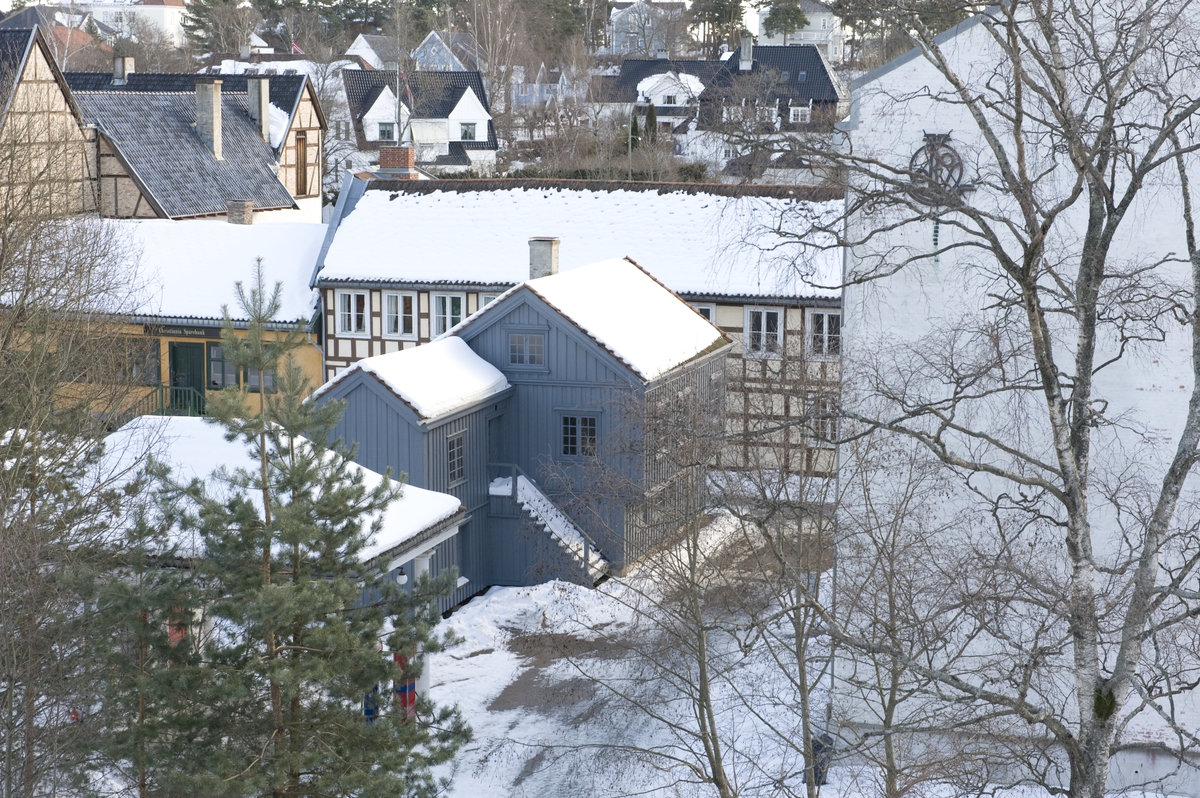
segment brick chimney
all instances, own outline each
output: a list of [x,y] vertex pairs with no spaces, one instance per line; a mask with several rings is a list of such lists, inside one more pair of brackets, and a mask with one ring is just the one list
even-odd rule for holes
[[753,67],[753,37],[747,34],[742,36],[739,54],[739,71],[746,72],[751,71]]
[[265,142],[270,142],[269,95],[269,78],[265,76],[249,76],[247,80],[247,101],[250,118],[254,123],[261,139]]
[[228,222],[232,224],[247,225],[253,224],[253,214],[254,204],[252,200],[227,200],[227,216]]
[[220,77],[198,76],[195,78],[196,100],[196,131],[217,160],[223,160],[222,151],[221,89],[223,81]]
[[415,149],[410,145],[381,145],[379,149],[379,171],[381,175],[391,179],[420,180],[421,176],[415,165]]
[[530,280],[559,273],[559,239],[554,237],[534,237],[529,239],[530,267]]
[[113,58],[113,72],[112,85],[117,86],[127,85],[128,77],[135,72],[135,58],[131,56],[118,56]]

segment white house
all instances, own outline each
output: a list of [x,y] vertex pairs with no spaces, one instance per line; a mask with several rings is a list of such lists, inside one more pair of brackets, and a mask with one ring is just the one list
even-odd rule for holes
[[[851,115],[842,125],[844,158],[852,158],[846,229],[844,377],[846,410],[856,419],[884,422],[872,439],[899,458],[890,469],[856,455],[861,444],[847,445],[842,454],[842,483],[868,486],[848,496],[838,526],[847,534],[867,515],[866,505],[903,492],[900,473],[926,480],[904,533],[905,545],[926,545],[936,566],[906,584],[904,602],[923,624],[941,620],[940,645],[921,650],[929,671],[907,670],[903,690],[928,677],[940,683],[896,711],[894,718],[936,717],[941,726],[1007,733],[1036,736],[1040,746],[1054,739],[1038,714],[1044,707],[1077,733],[1074,708],[1116,712],[1109,789],[1142,789],[1200,797],[1200,777],[1182,759],[1196,761],[1190,739],[1200,720],[1193,691],[1159,699],[1155,691],[1197,668],[1195,647],[1156,639],[1135,672],[1133,693],[1114,680],[1132,575],[1150,524],[1134,506],[1153,506],[1178,443],[1195,387],[1191,322],[1155,302],[1177,290],[1194,302],[1178,170],[1170,157],[1145,180],[1113,236],[1096,324],[1096,360],[1080,366],[1072,355],[1088,345],[1086,237],[1089,189],[1072,194],[1077,175],[1041,97],[1025,95],[1022,114],[1015,114],[1011,61],[1000,51],[1005,25],[981,14],[937,37],[939,52],[964,85],[960,91],[917,49],[854,81]],[[1138,64],[1154,91],[1133,90],[1116,115],[1114,136],[1131,147],[1107,166],[1120,203],[1130,166],[1146,158],[1165,113],[1154,98],[1190,90],[1190,74],[1179,87],[1145,59]],[[1061,391],[1064,412],[1090,419],[1078,433],[1091,442],[1087,519],[1072,516],[1058,495],[1070,495],[1065,441],[1049,434]],[[846,653],[839,662],[835,687],[841,722],[862,730],[882,725],[881,707],[853,686],[864,654]],[[1074,647],[1087,630],[1069,627],[1064,603],[1090,588],[1104,609],[1095,684],[1078,684],[1092,669]],[[1037,778],[1010,759],[1005,778],[1069,779],[1064,748],[1050,746],[1043,761],[1050,775]],[[1191,479],[1170,528],[1185,549],[1195,544],[1190,505],[1198,498]],[[1146,575],[1165,592],[1183,556],[1165,545]],[[859,549],[847,547],[839,554],[840,606],[854,593]],[[1020,170],[1036,188],[1036,208],[1022,204],[1003,169]],[[976,700],[988,693],[1016,698],[1006,720],[987,725],[979,717],[1004,702]],[[1086,523],[1086,563],[1076,570],[1067,542]],[[1038,372],[1034,340],[1056,351],[1055,370]],[[1047,230],[1043,249],[1033,250],[1026,215]],[[1085,113],[1103,116],[1104,98],[1071,93],[1070,102],[1096,101]],[[1094,382],[1083,409],[1065,410],[1087,381]],[[974,609],[953,603],[970,584],[977,588]],[[1064,78],[1075,81],[1094,63],[1085,56]],[[1196,159],[1188,154],[1183,165],[1196,183]],[[1024,32],[1036,49],[1042,35],[1030,25]],[[1105,690],[1122,691],[1104,710]],[[1030,282],[1020,280],[1021,263],[1028,263]],[[986,139],[980,118],[997,134]]]
[[619,0],[612,3],[610,15],[606,28],[608,43],[603,52],[614,55],[631,55],[654,56],[660,52],[675,55],[682,49],[687,49],[688,35],[684,14],[688,6],[684,2],[644,0]]
[[167,36],[175,47],[181,47],[187,38],[182,24],[186,11],[184,0],[141,0],[122,2],[118,0],[103,0],[99,2],[85,2],[76,4],[90,9],[94,19],[118,31],[119,35],[128,36],[132,31],[132,24],[136,20],[153,27]]
[[763,45],[813,45],[821,49],[825,57],[832,63],[840,63],[845,57],[846,28],[830,6],[817,0],[800,0],[799,4],[808,21],[806,26],[791,31],[777,32],[767,35],[765,31],[765,22],[770,13],[770,5],[758,8],[759,35],[757,42]]

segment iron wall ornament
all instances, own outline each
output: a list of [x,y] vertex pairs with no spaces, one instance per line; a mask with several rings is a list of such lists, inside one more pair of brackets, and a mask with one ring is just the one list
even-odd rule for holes
[[912,156],[909,167],[912,178],[909,194],[914,200],[927,205],[941,205],[948,194],[961,194],[974,188],[963,182],[964,165],[961,157],[949,143],[951,134],[924,133],[925,142]]

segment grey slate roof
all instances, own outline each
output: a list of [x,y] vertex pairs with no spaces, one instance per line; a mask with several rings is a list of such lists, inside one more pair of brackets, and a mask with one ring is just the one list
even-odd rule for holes
[[222,93],[223,161],[217,161],[195,130],[196,109],[195,92],[105,91],[74,91],[85,120],[95,123],[124,159],[133,176],[162,214],[174,218],[227,213],[228,200],[253,200],[256,209],[296,208],[295,201],[275,174],[276,155],[268,143],[262,141],[250,119],[244,95]]
[[[163,93],[193,93],[196,75],[189,73],[132,73],[124,86],[112,86],[112,74],[107,72],[67,72],[63,73],[72,92]],[[293,118],[303,96],[307,82],[306,75],[281,75],[273,74],[269,76],[269,101],[289,114],[289,118]],[[218,75],[222,81],[222,95],[247,93],[247,75],[238,75]]]
[[[827,63],[815,45],[763,45],[753,47],[753,66],[750,74],[761,74],[768,71],[775,73],[776,79],[771,85],[771,99],[788,99],[806,103],[811,100],[817,103],[835,103],[849,98],[832,75]],[[729,67],[712,83],[712,94],[731,85],[738,70],[740,47],[723,64]],[[701,96],[702,101],[708,98],[710,87],[706,86],[706,90]]]
[[10,98],[21,73],[25,59],[34,35],[34,29],[0,28],[0,105],[6,114]]
[[[467,88],[471,89],[487,111],[491,113],[487,95],[480,72],[475,71],[462,72],[412,72],[405,75],[409,88],[413,94],[414,114],[418,119],[446,119],[461,99]],[[362,117],[371,107],[386,86],[407,105],[403,89],[397,92],[396,74],[392,71],[354,70],[342,70],[342,78],[346,93],[348,109],[353,120],[360,149],[374,148],[378,142],[367,142],[362,126]],[[493,124],[489,121],[487,141],[473,142],[471,149],[498,149],[498,144]]]

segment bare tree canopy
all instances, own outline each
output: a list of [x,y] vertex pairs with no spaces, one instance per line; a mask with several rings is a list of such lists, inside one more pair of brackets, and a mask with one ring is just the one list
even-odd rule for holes
[[[935,37],[917,4],[874,4],[869,14],[912,35],[916,51],[859,80],[845,133],[832,146],[809,140],[796,146],[848,176],[847,215],[834,230],[847,247],[846,396],[851,434],[915,444],[918,463],[902,471],[922,474],[936,497],[897,531],[888,512],[866,512],[873,496],[882,508],[898,469],[877,469],[875,447],[847,448],[842,478],[861,483],[854,505],[844,510],[839,564],[840,595],[855,596],[830,617],[847,671],[873,661],[882,673],[901,674],[910,707],[889,719],[885,735],[928,732],[933,719],[1010,752],[1004,771],[975,771],[984,780],[1043,784],[1075,796],[1103,796],[1112,766],[1142,740],[1174,750],[1183,759],[1195,749],[1194,725],[1185,722],[1199,678],[1196,526],[1200,522],[1193,470],[1200,445],[1200,319],[1194,302],[1200,278],[1189,185],[1196,168],[1195,114],[1200,110],[1196,6],[1185,0],[1103,3],[1008,2]],[[904,559],[932,571],[906,581],[905,613],[884,615],[870,580],[881,590],[879,552],[899,546]],[[863,730],[882,723],[862,708],[849,717]],[[909,559],[917,543],[934,558]]]

